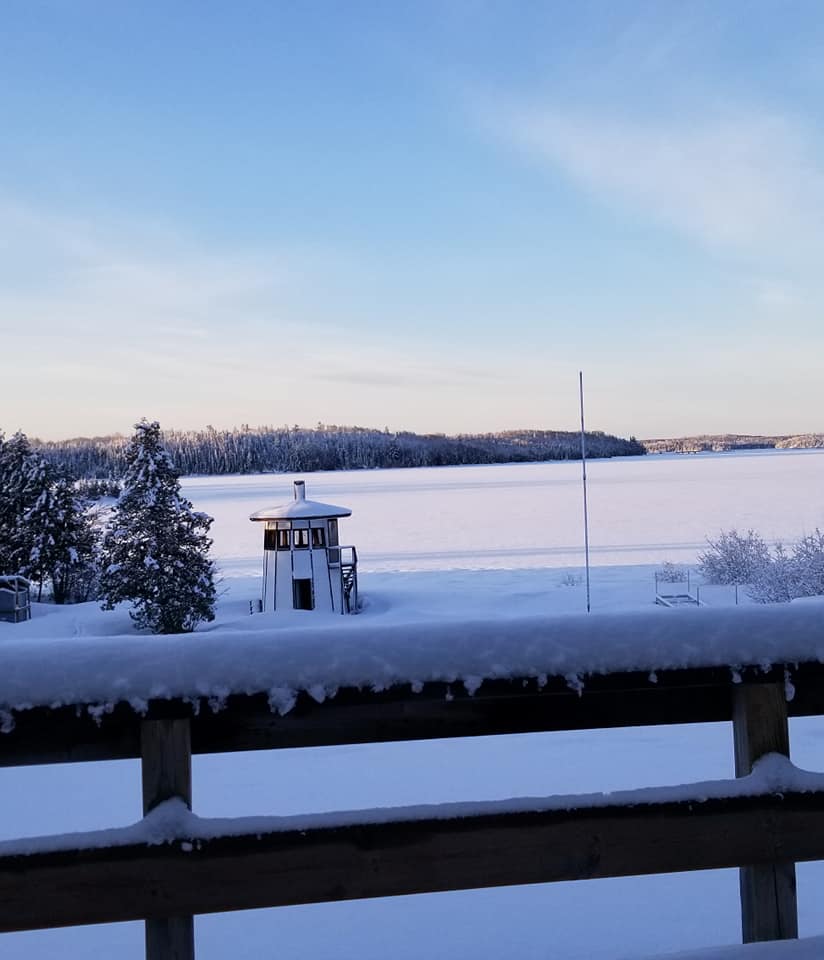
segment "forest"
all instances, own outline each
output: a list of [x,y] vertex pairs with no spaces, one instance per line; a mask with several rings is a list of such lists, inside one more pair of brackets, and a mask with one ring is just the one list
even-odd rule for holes
[[719,435],[703,435],[664,439],[650,439],[642,441],[648,453],[664,453],[668,452],[685,453],[720,452],[737,450],[778,449],[810,449],[824,447],[824,434],[802,434],[768,436],[727,434]]
[[[164,431],[163,443],[181,475],[210,475],[273,472],[303,472],[379,468],[485,464],[581,459],[580,433],[567,431],[527,430],[453,436],[383,431],[365,428],[318,424],[317,428],[287,427],[248,427],[220,431],[211,427],[195,431]],[[31,441],[32,449],[46,461],[78,479],[119,479],[124,475],[129,438],[119,435],[93,438],[79,438],[62,441]],[[626,439],[596,431],[586,433],[586,454],[594,458],[639,455],[646,453],[645,447],[633,437]]]

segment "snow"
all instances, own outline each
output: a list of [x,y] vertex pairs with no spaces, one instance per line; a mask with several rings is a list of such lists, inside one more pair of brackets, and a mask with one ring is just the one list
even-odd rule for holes
[[343,686],[381,690],[398,683],[461,682],[473,694],[485,679],[566,677],[573,689],[584,689],[586,675],[641,670],[649,672],[690,667],[757,665],[824,660],[824,627],[818,605],[791,604],[719,610],[708,608],[672,611],[654,607],[641,613],[626,613],[476,620],[428,618],[400,622],[389,614],[353,617],[304,615],[305,626],[276,627],[268,615],[248,616],[234,624],[182,636],[133,636],[28,639],[22,631],[3,646],[4,669],[0,679],[0,711],[44,705],[138,703],[157,698],[224,698],[229,694],[270,692],[273,708],[284,713],[298,692],[307,691],[320,702]]
[[768,754],[757,761],[751,774],[741,778],[604,793],[510,798],[496,801],[462,802],[378,808],[276,817],[201,818],[191,811],[181,799],[173,799],[162,803],[137,823],[121,828],[17,839],[0,843],[0,856],[25,856],[76,849],[86,850],[137,845],[158,845],[244,835],[261,835],[278,832],[300,832],[354,826],[428,820],[450,820],[506,814],[577,810],[616,806],[640,806],[669,803],[702,803],[708,800],[824,791],[824,775],[800,770],[781,754]]
[[[584,609],[579,463],[305,474],[313,496],[352,507],[352,517],[341,522],[341,541],[357,544],[365,613],[320,624],[313,613],[296,612],[274,625],[248,615],[249,601],[259,596],[262,534],[247,516],[272,501],[289,499],[293,476],[190,477],[182,492],[215,519],[211,532],[224,580],[216,622],[186,638],[187,645],[223,640],[222,667],[270,642],[273,668],[282,636],[297,665],[301,632],[314,631],[319,646],[327,629],[343,632],[333,667],[356,671],[346,637],[371,634],[370,679],[382,663],[378,635],[383,629],[422,636],[430,625],[457,637],[462,624],[483,624],[487,644],[508,621],[517,620],[534,653],[580,669],[596,654],[573,646],[551,648],[546,624],[570,626]],[[388,937],[396,960],[508,956],[545,960],[548,952],[572,960],[614,960],[739,941],[737,871],[592,881],[247,912],[196,919],[199,960],[268,956],[275,941],[283,958],[383,958]],[[696,725],[338,747],[205,757],[193,760],[194,809],[204,819],[244,816],[302,816],[354,810],[596,793],[730,778],[733,767],[730,725]],[[663,649],[653,650],[654,624],[676,639],[681,623],[705,613],[712,619],[766,613],[760,606],[735,609],[733,588],[706,590],[707,610],[655,610],[653,574],[665,560],[691,564],[709,536],[731,527],[757,529],[766,539],[790,541],[824,523],[824,452],[791,451],[601,461],[589,463],[594,624],[640,622],[648,632],[642,649],[621,645],[597,656],[624,663],[644,652],[661,661]],[[0,837],[9,838],[127,826],[140,818],[139,764],[119,762],[0,770]],[[125,609],[102,613],[94,604],[60,608],[39,603],[27,624],[0,624],[0,651],[24,644],[38,660],[44,686],[56,683],[67,648],[83,650],[89,695],[107,687],[116,671],[104,651],[165,641],[134,632]],[[143,957],[141,923],[6,935],[0,941],[3,960],[114,954],[126,960]],[[820,909],[824,864],[797,866],[801,935],[824,935]],[[821,770],[824,722],[817,719],[791,720],[793,763]],[[490,664],[484,646],[471,650],[468,627],[460,664],[435,649],[421,651],[441,671],[460,671],[471,688]],[[784,943],[705,955],[701,960],[798,960],[823,953]],[[814,631],[815,601],[779,608],[800,630]],[[743,663],[762,651],[740,635],[722,662]],[[276,709],[288,710],[292,687],[270,691]],[[315,674],[291,677],[325,696],[328,691]],[[175,681],[174,656],[159,653],[156,665]],[[711,642],[697,649],[677,652],[682,658],[711,652]],[[812,634],[797,634],[797,642],[819,644]],[[141,678],[121,676],[126,688]]]
[[775,943],[760,943],[734,947],[713,948],[705,950],[673,953],[645,959],[649,960],[819,960],[824,954],[824,936],[796,941],[783,941]]

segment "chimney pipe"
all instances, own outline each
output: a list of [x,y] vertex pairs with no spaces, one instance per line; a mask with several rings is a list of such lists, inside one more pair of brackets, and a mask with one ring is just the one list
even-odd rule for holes
[[305,500],[305,482],[301,480],[294,482],[294,496],[295,500]]

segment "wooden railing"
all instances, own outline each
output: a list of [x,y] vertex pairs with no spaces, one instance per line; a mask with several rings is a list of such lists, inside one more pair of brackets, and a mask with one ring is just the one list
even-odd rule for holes
[[[503,885],[741,866],[742,931],[745,942],[797,936],[794,862],[824,858],[824,792],[789,790],[779,794],[731,795],[698,803],[685,800],[499,812],[480,805],[456,818],[401,811],[372,822],[342,817],[299,829],[239,825],[230,836],[177,835],[173,842],[88,848],[79,837],[75,848],[0,855],[0,931],[145,919],[149,960],[194,957],[193,914]],[[486,681],[472,696],[459,684],[429,683],[419,693],[400,685],[378,693],[345,688],[321,704],[302,693],[288,715],[272,713],[266,695],[232,696],[215,712],[206,702],[156,701],[141,715],[124,703],[96,718],[76,706],[19,710],[10,731],[0,735],[0,766],[141,758],[144,812],[175,796],[191,804],[191,754],[533,732],[720,721],[732,722],[737,778],[747,774],[760,755],[789,752],[787,716],[824,715],[824,667],[817,662],[788,665],[712,668],[584,676],[582,688],[571,689],[562,677]],[[785,697],[787,670],[795,690],[789,704]]]

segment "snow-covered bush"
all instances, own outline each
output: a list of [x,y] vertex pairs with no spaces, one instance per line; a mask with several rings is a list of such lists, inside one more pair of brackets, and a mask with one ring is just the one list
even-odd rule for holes
[[760,603],[786,602],[799,597],[824,595],[824,533],[817,528],[814,532],[806,535],[789,548],[780,543],[770,549],[759,535],[750,529],[744,537],[733,530],[721,534],[716,541],[708,540],[708,549],[699,556],[699,570],[709,584],[747,584],[750,598]]
[[754,581],[764,566],[770,563],[770,553],[768,547],[759,534],[750,529],[744,536],[734,529],[722,532],[716,540],[707,539],[708,546],[698,557],[698,571],[708,584],[748,584]]
[[671,583],[683,582],[687,580],[687,569],[681,564],[665,561],[656,572],[656,579],[658,582]]
[[803,536],[788,552],[781,543],[776,545],[767,564],[763,565],[754,577],[749,592],[752,599],[760,603],[786,602],[799,597],[824,595],[824,533],[816,527],[814,533]]
[[207,535],[213,518],[193,510],[192,503],[181,495],[177,472],[162,443],[159,423],[143,420],[137,424],[126,455],[127,467],[123,482],[123,492],[114,508],[103,542],[102,555],[101,594],[104,609],[111,609],[120,602],[131,602],[130,614],[138,627],[165,634],[191,631],[200,621],[213,621],[215,597],[214,566],[208,555],[212,542]]

